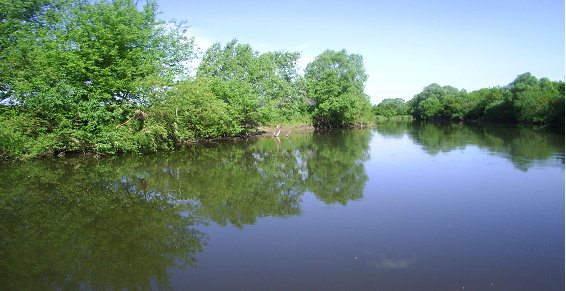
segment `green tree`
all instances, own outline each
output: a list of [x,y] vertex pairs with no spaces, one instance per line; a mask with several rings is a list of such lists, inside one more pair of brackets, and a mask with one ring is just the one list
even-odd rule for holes
[[548,113],[546,121],[551,124],[555,125],[560,126],[564,129],[565,121],[565,84],[562,80],[558,82],[552,82],[557,92],[555,96],[551,101],[550,110]]
[[297,62],[300,57],[300,52],[275,51],[277,52],[268,52],[259,56],[263,63],[273,63],[273,72],[265,81],[263,85],[265,93],[274,104],[277,109],[278,118],[284,120],[291,120],[297,117],[304,116],[307,112],[307,106],[306,97],[304,91],[304,79],[297,69]]
[[459,91],[455,88],[450,86],[441,86],[435,83],[425,87],[423,91],[407,102],[411,114],[415,117],[421,119],[453,118],[489,121],[504,121],[533,123],[555,125],[564,125],[564,82],[554,82],[546,78],[538,79],[530,73],[521,74],[509,85],[502,87],[484,88],[468,93],[464,90]]
[[384,99],[378,104],[374,106],[374,113],[388,118],[395,116],[401,116],[407,114],[407,105],[402,98],[397,98],[395,99]]
[[557,107],[564,103],[564,91],[560,89],[560,86],[554,84],[547,78],[538,79],[527,72],[519,76],[508,86],[511,93],[511,103],[517,120],[520,121],[535,123],[544,123],[552,120],[559,121],[558,115],[564,115],[557,112]]
[[485,101],[488,95],[492,93],[492,89],[488,88],[483,88],[469,93],[466,99],[462,105],[465,116],[468,119],[479,120],[483,116],[485,109]]
[[172,89],[167,92],[167,97],[164,102],[154,105],[149,112],[153,115],[152,122],[163,124],[168,130],[168,135],[172,138],[181,143],[190,140],[237,134],[243,129],[237,121],[237,117],[228,103],[223,101],[214,88],[214,80],[206,78],[199,78],[195,80],[187,80],[177,83]]
[[222,80],[236,80],[251,83],[257,83],[259,73],[257,69],[259,68],[256,63],[259,53],[252,48],[249,44],[238,44],[238,39],[233,39],[223,47],[219,42],[215,43],[206,50],[197,71],[197,77],[211,77],[218,78]]
[[307,95],[314,103],[313,114],[313,121],[316,126],[340,126],[352,124],[366,114],[371,113],[371,105],[368,95],[364,93],[365,84],[367,77],[363,64],[363,59],[361,55],[355,54],[348,54],[346,50],[337,51],[327,50],[316,57],[314,61],[308,64],[305,70],[305,75]]
[[[0,57],[0,90],[4,107],[0,121],[0,152],[9,156],[34,155],[56,149],[65,151],[94,147],[98,150],[106,147],[98,147],[99,141],[105,144],[109,137],[124,134],[113,132],[115,126],[137,114],[135,110],[159,101],[158,96],[176,79],[183,78],[186,71],[185,62],[194,58],[194,41],[184,36],[185,24],[167,23],[157,20],[157,3],[149,0],[140,10],[134,0],[120,0],[91,2],[80,0],[56,1],[15,1],[16,8],[3,10],[2,23],[7,29],[2,31],[0,47],[3,53]],[[22,116],[25,127],[12,129],[10,119],[15,116]],[[21,143],[8,145],[4,141],[17,136]],[[33,130],[23,129],[34,123]],[[5,8],[6,2],[0,2]]]
[[480,117],[481,120],[486,121],[516,121],[516,118],[513,114],[512,109],[509,102],[509,92],[508,88],[501,88],[497,87],[488,89],[488,93],[484,97],[484,98],[479,105],[481,110],[483,110],[483,113]]
[[[297,62],[301,53],[283,51],[260,54],[248,44],[239,44],[236,38],[223,46],[219,43],[215,43],[207,49],[197,71],[197,78],[206,77],[218,79],[228,84],[218,84],[222,86],[247,88],[248,92],[241,92],[236,96],[232,96],[230,103],[235,109],[240,109],[239,113],[245,121],[244,128],[252,128],[275,119],[290,119],[305,112],[306,102],[302,91],[303,83],[302,78],[297,71]],[[237,100],[237,96],[241,97],[241,100]],[[233,83],[240,82],[239,86]]]
[[423,88],[423,91],[415,96],[407,102],[409,108],[409,112],[413,117],[421,119],[451,118],[458,117],[463,115],[462,111],[463,107],[462,104],[464,99],[467,94],[465,90],[458,91],[458,89],[451,86],[441,86],[435,83]]
[[[51,9],[50,18],[46,25],[27,30],[28,36],[20,40],[17,49],[19,56],[10,59],[3,65],[18,69],[20,76],[10,76],[1,83],[10,85],[9,98],[31,110],[36,110],[49,119],[56,119],[58,115],[68,114],[63,116],[81,124],[89,123],[89,129],[98,127],[100,123],[109,122],[110,115],[116,111],[116,105],[132,104],[137,105],[149,101],[144,99],[143,88],[145,78],[159,77],[171,80],[183,72],[183,62],[193,58],[193,41],[183,36],[185,27],[181,25],[168,25],[156,19],[157,5],[154,1],[148,1],[140,12],[133,0],[100,1],[92,3],[77,0],[68,3],[60,9]],[[117,118],[122,118],[119,111]]]
[[0,100],[5,100],[11,96],[16,88],[14,83],[18,78],[22,76],[22,71],[26,68],[28,63],[33,62],[34,52],[41,46],[35,41],[37,36],[36,33],[46,27],[52,27],[56,21],[58,12],[59,2],[52,0],[0,0]]

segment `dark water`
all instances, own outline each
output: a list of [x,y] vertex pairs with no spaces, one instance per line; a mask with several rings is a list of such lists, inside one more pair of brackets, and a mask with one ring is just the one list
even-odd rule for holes
[[564,135],[513,125],[487,125],[399,121],[382,123],[374,129],[338,130],[309,133],[292,132],[288,139],[261,138],[244,141],[202,144],[174,152],[140,156],[41,160],[0,165],[0,289],[5,290],[565,290],[565,198]]

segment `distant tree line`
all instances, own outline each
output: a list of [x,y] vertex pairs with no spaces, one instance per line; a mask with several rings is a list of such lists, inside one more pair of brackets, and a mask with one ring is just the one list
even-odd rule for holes
[[565,83],[561,81],[551,81],[547,78],[538,79],[529,73],[521,74],[507,86],[480,89],[469,93],[450,86],[441,86],[435,83],[425,87],[423,91],[405,103],[403,99],[385,99],[373,108],[374,113],[386,117],[400,116],[408,114],[417,119],[445,119],[518,122],[552,125],[564,127],[565,113]]
[[[247,44],[241,44],[235,39],[224,45],[216,42],[201,55],[192,39],[185,36],[187,26],[183,23],[161,21],[157,19],[157,3],[151,0],[142,5],[133,0],[0,0],[0,158],[23,158],[77,151],[105,153],[154,151],[201,139],[246,134],[254,131],[258,126],[298,122],[323,127],[345,126],[372,119],[370,97],[363,93],[367,78],[361,55],[329,50],[322,53],[300,73],[297,64],[300,52],[277,51],[260,54]],[[191,68],[188,63],[201,57],[199,68]]]
[[397,98],[393,99],[385,99],[378,104],[373,106],[373,110],[374,114],[387,118],[399,117],[408,116],[408,110],[407,103],[401,98]]

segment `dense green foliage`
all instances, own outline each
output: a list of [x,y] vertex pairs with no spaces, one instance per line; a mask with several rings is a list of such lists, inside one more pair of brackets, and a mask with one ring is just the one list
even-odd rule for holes
[[300,56],[299,52],[271,52],[260,54],[247,44],[238,44],[235,38],[223,48],[220,43],[215,43],[207,49],[197,71],[197,78],[207,77],[218,79],[217,86],[231,87],[226,92],[234,91],[239,93],[230,96],[221,96],[223,101],[232,107],[243,128],[253,128],[261,124],[265,124],[275,120],[289,120],[306,113],[306,101],[303,90],[303,78],[297,73],[297,62]]
[[547,78],[538,79],[529,73],[526,73],[518,76],[515,80],[505,87],[484,88],[470,93],[450,86],[441,87],[437,84],[432,84],[424,88],[422,92],[416,95],[406,103],[409,113],[414,117],[420,119],[468,119],[488,121],[509,121],[564,126],[564,110],[565,104],[564,81],[551,81]]
[[314,101],[313,116],[314,125],[323,125],[338,126],[346,124],[350,124],[358,120],[363,120],[366,116],[371,114],[371,104],[369,100],[369,96],[364,93],[364,89],[367,78],[363,64],[363,59],[361,55],[353,54],[348,54],[345,50],[337,51],[327,50],[320,55],[316,57],[314,61],[308,64],[305,70],[307,96]]
[[200,55],[192,40],[184,36],[187,28],[183,23],[159,21],[157,17],[157,3],[149,0],[143,5],[133,0],[18,0],[12,1],[0,0],[0,159],[14,159],[75,152],[93,152],[99,154],[154,151],[168,149],[202,139],[251,134],[260,126],[308,122],[317,127],[336,127],[372,123],[375,115],[389,117],[409,114],[420,119],[449,118],[512,121],[564,125],[564,83],[535,78],[528,73],[521,75],[507,87],[484,89],[469,93],[452,87],[432,84],[407,103],[399,99],[387,99],[372,108],[364,89],[367,78],[361,55],[327,49],[305,68],[303,77],[298,66],[299,52],[282,51],[259,53],[247,44],[241,44],[235,39],[224,45],[215,43],[203,53],[195,75],[188,65]]
[[[92,3],[85,1],[2,1],[2,8],[14,4],[18,9],[9,9],[2,16],[2,23],[11,27],[2,34],[1,42],[2,56],[0,60],[0,155],[7,158],[31,157],[46,153],[83,150],[93,150],[102,153],[124,150],[139,150],[157,142],[154,138],[163,134],[155,128],[136,132],[116,130],[116,126],[154,102],[155,92],[185,73],[184,63],[194,57],[193,41],[183,36],[186,27],[180,24],[160,22],[156,18],[157,5],[150,1],[140,10],[132,0],[101,1]],[[29,12],[21,14],[22,9]]]
[[[339,78],[318,80],[320,84],[338,82],[341,89],[326,97],[319,92],[307,92],[308,85],[296,66],[301,53],[283,51],[259,53],[247,44],[239,44],[235,38],[224,46],[217,42],[205,51],[194,77],[188,64],[199,55],[193,40],[184,37],[187,27],[182,23],[158,21],[156,1],[147,1],[144,6],[132,0],[18,0],[14,1],[0,0],[0,157],[11,159],[63,153],[71,151],[91,151],[101,154],[129,151],[136,152],[173,148],[177,145],[205,138],[231,136],[255,131],[257,126],[310,120],[314,111],[316,125],[348,126],[362,119],[364,107],[369,103],[363,92],[364,73],[361,56],[336,53],[342,58]],[[325,52],[319,59],[323,59],[329,52]],[[322,118],[326,115],[340,117]]]
[[373,112],[374,114],[388,118],[407,115],[408,111],[407,105],[402,98],[397,98],[395,99],[385,99],[378,104],[373,106]]

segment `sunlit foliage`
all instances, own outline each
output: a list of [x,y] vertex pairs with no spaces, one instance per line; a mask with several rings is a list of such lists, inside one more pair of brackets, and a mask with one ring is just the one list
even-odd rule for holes
[[[306,83],[298,68],[299,52],[277,51],[260,54],[248,44],[241,44],[235,39],[224,45],[216,43],[206,50],[194,76],[189,65],[199,54],[193,40],[184,36],[188,28],[184,23],[166,22],[157,19],[158,6],[154,0],[141,3],[131,0],[62,0],[2,1],[0,6],[0,157],[5,159],[26,158],[77,151],[110,154],[121,152],[142,152],[168,149],[200,139],[244,135],[255,132],[258,126],[309,121],[314,111],[316,123],[322,125],[349,125],[361,118],[369,99],[363,92],[363,84],[366,78],[360,56],[340,53],[350,59],[351,64],[343,63],[339,79],[329,79],[325,84],[335,81],[348,90],[326,97],[313,91],[308,95]],[[325,122],[327,113],[334,117]]]
[[314,61],[308,64],[305,70],[307,96],[314,101],[313,112],[313,121],[316,126],[340,126],[352,124],[359,120],[364,120],[365,116],[371,113],[371,105],[368,95],[364,93],[365,83],[368,77],[363,66],[363,59],[361,55],[355,54],[348,54],[345,50],[337,51],[327,50],[316,57]]
[[432,84],[424,88],[422,92],[416,95],[406,103],[410,114],[419,119],[467,119],[489,121],[509,121],[564,126],[564,81],[551,81],[547,78],[538,79],[529,73],[526,73],[518,76],[515,80],[505,87],[484,88],[470,93],[448,86],[441,87],[437,84]]

